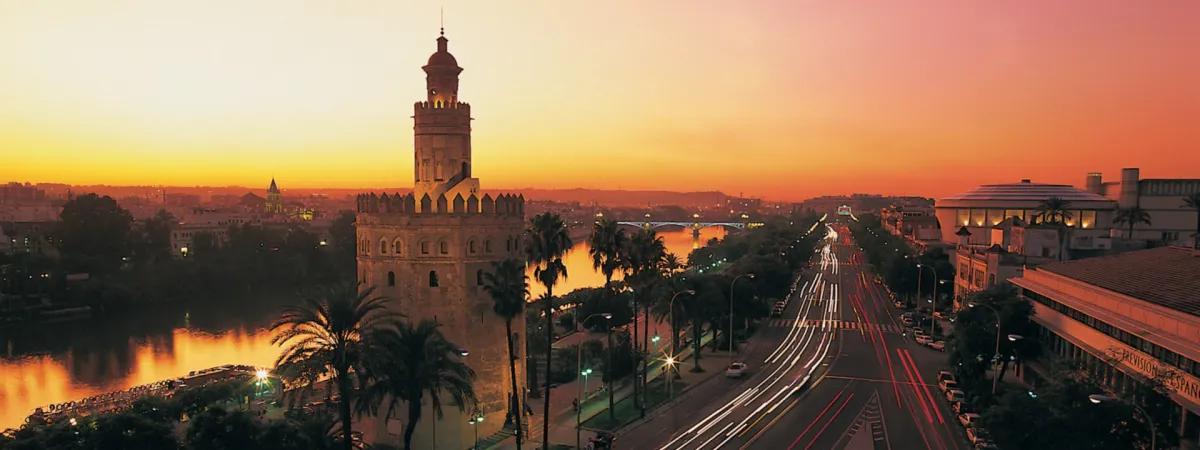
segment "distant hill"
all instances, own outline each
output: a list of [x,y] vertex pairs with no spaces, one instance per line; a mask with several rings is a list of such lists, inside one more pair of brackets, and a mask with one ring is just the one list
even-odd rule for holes
[[725,194],[718,191],[694,192],[681,192],[650,190],[606,190],[575,188],[571,189],[551,189],[524,188],[515,190],[525,195],[527,199],[535,200],[565,202],[578,202],[585,205],[596,204],[613,207],[632,207],[652,205],[707,206],[712,206],[724,203],[727,198]]

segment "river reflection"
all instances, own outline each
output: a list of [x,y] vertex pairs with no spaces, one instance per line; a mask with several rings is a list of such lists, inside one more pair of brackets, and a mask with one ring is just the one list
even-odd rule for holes
[[[272,366],[279,349],[271,345],[268,327],[283,305],[294,300],[281,296],[277,298],[226,299],[199,305],[150,308],[83,321],[0,330],[0,429],[18,426],[34,408],[184,375],[191,371],[227,364]],[[570,277],[555,289],[563,294],[577,288],[603,285],[603,276],[593,271],[586,243],[580,242],[568,254],[565,261]],[[668,250],[684,260],[692,249],[724,234],[722,228],[706,228],[695,239],[690,231],[677,230],[660,233]],[[540,295],[543,290],[539,284],[531,283],[532,295]]]

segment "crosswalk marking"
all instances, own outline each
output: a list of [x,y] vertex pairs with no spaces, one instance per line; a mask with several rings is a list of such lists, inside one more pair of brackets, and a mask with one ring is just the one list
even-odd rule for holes
[[[821,327],[826,325],[830,328],[847,330],[874,329],[887,333],[899,333],[903,331],[901,328],[893,324],[867,324],[863,322],[855,321],[831,320],[804,320],[804,326],[813,327]],[[768,325],[772,327],[791,327],[797,320],[791,319],[776,318],[769,321]]]

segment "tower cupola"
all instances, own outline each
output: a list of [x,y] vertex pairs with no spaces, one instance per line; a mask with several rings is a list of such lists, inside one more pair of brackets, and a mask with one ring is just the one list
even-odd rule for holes
[[437,51],[430,56],[426,65],[422,67],[426,75],[428,101],[433,108],[445,108],[457,103],[458,77],[463,69],[459,67],[455,58],[448,50],[448,41],[443,32],[437,39]]

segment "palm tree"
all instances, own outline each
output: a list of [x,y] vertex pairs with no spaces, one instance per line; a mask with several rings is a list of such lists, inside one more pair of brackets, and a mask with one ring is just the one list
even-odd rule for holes
[[355,396],[353,377],[360,374],[368,354],[371,337],[388,330],[394,330],[399,326],[402,315],[388,309],[385,297],[373,296],[374,288],[359,289],[357,285],[345,284],[329,288],[318,297],[306,299],[302,304],[286,308],[271,327],[273,345],[280,345],[283,349],[275,364],[276,370],[285,380],[298,382],[310,390],[322,376],[330,376],[339,396],[338,401],[343,447],[348,450],[352,447],[351,403]]
[[543,306],[546,323],[546,360],[545,377],[546,383],[543,410],[543,446],[549,447],[548,436],[549,429],[551,362],[553,338],[553,288],[561,278],[567,278],[567,270],[562,260],[563,255],[571,248],[572,243],[563,220],[558,214],[544,213],[533,217],[527,230],[528,242],[526,249],[527,262],[534,265],[534,276],[546,289]]
[[1072,218],[1072,213],[1067,210],[1070,206],[1070,202],[1055,196],[1056,197],[1050,197],[1039,204],[1035,213],[1035,217],[1040,221],[1044,223],[1059,224],[1065,223],[1066,220]]
[[[643,389],[648,369],[645,356],[648,351],[649,339],[648,335],[651,300],[649,293],[659,277],[661,264],[666,254],[665,246],[662,240],[653,229],[643,228],[633,235],[629,240],[626,247],[624,260],[626,273],[626,281],[634,289],[635,309],[635,329],[634,342],[637,342],[636,328],[637,320],[636,306],[639,302],[643,308],[643,315],[647,322],[642,331],[642,349],[636,352],[641,372],[641,378],[635,384],[635,393],[639,389]],[[639,403],[641,415],[645,416],[644,398],[643,403]]]
[[627,236],[620,228],[617,222],[606,219],[602,219],[594,224],[593,230],[588,240],[589,248],[589,253],[592,258],[593,268],[600,271],[604,275],[606,295],[611,291],[612,279],[615,272],[621,268],[622,263],[621,254],[627,240]]
[[493,311],[505,320],[511,383],[511,397],[509,419],[513,422],[517,449],[521,449],[522,437],[522,428],[520,400],[515,369],[516,365],[512,327],[512,320],[524,314],[525,300],[529,294],[527,277],[524,264],[514,259],[507,259],[495,265],[495,271],[484,274],[484,288],[494,300]]
[[1050,197],[1040,203],[1035,213],[1035,217],[1041,222],[1058,228],[1058,257],[1060,261],[1066,260],[1066,243],[1069,242],[1068,234],[1071,228],[1066,225],[1066,220],[1071,219],[1073,214],[1067,209],[1070,207],[1070,202],[1055,196],[1056,197]]
[[1190,208],[1196,210],[1197,217],[1196,224],[1196,233],[1193,234],[1194,240],[1194,248],[1200,249],[1200,192],[1195,192],[1183,198],[1185,204],[1181,207]]
[[1136,205],[1128,208],[1121,208],[1117,209],[1113,220],[1114,224],[1128,224],[1128,239],[1132,240],[1135,225],[1139,223],[1151,225],[1151,218],[1149,212]]
[[442,398],[447,394],[455,407],[462,411],[475,406],[476,399],[473,387],[475,373],[461,358],[462,350],[446,339],[440,330],[440,324],[433,320],[425,319],[415,325],[405,324],[396,330],[380,333],[376,351],[380,353],[379,357],[370,360],[366,370],[372,382],[358,405],[360,411],[377,413],[384,399],[388,399],[386,417],[390,418],[402,401],[406,405],[408,414],[404,434],[404,449],[412,450],[412,436],[422,416],[424,398],[428,397],[433,411],[439,420],[442,416]]

